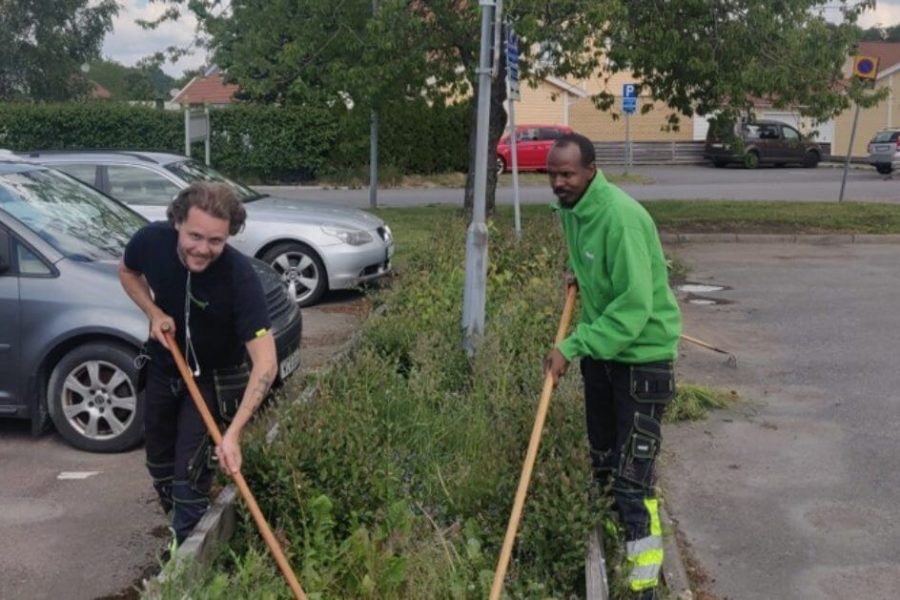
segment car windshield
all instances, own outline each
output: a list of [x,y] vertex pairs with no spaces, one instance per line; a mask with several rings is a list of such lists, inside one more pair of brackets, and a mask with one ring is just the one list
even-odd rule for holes
[[874,143],[880,143],[893,142],[897,141],[898,136],[900,136],[900,132],[896,131],[883,131],[878,133],[872,141]]
[[228,178],[202,163],[191,160],[167,164],[166,169],[190,183],[199,182],[213,182],[226,184],[232,188],[242,202],[249,202],[264,197],[264,195]]
[[73,178],[53,170],[35,169],[0,175],[0,210],[4,211],[28,227],[62,254],[70,259],[87,262],[116,259],[120,258],[129,239],[146,221],[122,205]]

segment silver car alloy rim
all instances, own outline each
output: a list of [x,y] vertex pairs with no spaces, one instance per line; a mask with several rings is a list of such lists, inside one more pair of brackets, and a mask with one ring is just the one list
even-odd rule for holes
[[114,364],[104,361],[95,360],[82,363],[70,372],[64,382],[62,392],[62,410],[68,422],[74,429],[87,438],[94,440],[111,439],[123,433],[133,421],[137,406],[137,396],[133,384],[126,373]]
[[280,274],[282,282],[285,286],[290,296],[294,302],[301,302],[311,295],[318,285],[320,274],[316,265],[312,258],[303,252],[292,251],[281,254],[273,261],[272,266]]

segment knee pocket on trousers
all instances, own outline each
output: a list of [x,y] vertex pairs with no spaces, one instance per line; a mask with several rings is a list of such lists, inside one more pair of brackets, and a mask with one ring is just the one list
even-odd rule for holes
[[653,471],[656,457],[659,453],[661,438],[661,426],[658,420],[647,415],[635,413],[633,426],[622,449],[618,477],[642,487],[652,485]]

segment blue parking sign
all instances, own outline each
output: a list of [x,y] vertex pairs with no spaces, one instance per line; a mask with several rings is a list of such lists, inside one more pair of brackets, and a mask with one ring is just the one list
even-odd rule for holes
[[632,114],[636,112],[637,106],[637,85],[633,83],[623,83],[622,102],[622,111],[627,114]]

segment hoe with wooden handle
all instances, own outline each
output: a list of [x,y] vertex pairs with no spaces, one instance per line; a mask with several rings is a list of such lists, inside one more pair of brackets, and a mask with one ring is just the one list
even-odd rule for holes
[[[502,548],[490,595],[490,600],[499,600],[502,590],[526,495],[537,453],[554,385],[552,375],[548,372],[545,377],[542,395],[540,399],[535,421],[512,510],[511,516]],[[555,345],[561,343],[565,337],[573,313],[577,289],[575,285],[569,285],[567,292],[566,301],[555,340]]]
[[[277,540],[273,534],[244,478],[239,471],[231,475],[260,532],[294,595],[297,600],[308,600],[301,587]],[[222,436],[214,419],[205,403],[193,377],[178,346],[167,324],[163,324],[163,330],[167,343],[180,373],[186,384],[193,401],[205,424],[212,439],[218,447],[222,441]]]

